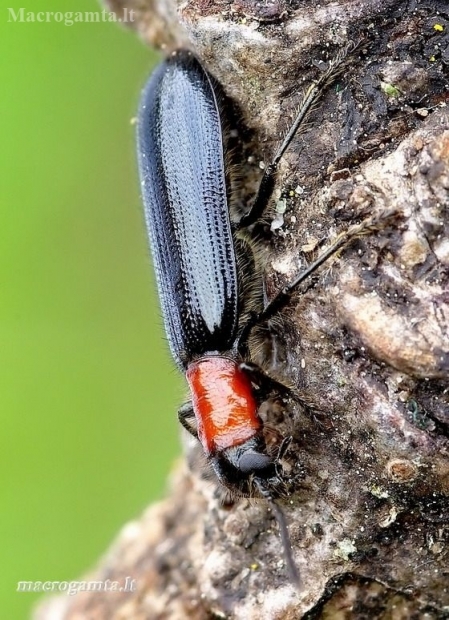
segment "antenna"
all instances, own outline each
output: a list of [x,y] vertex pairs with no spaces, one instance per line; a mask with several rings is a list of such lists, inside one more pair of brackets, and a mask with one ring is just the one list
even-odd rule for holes
[[278,524],[283,548],[285,562],[290,580],[298,592],[301,591],[301,582],[299,572],[293,558],[291,543],[286,521],[285,515],[282,509],[273,498],[269,490],[266,485],[265,481],[258,478],[254,478],[254,483],[257,489],[263,498],[267,500],[273,512]]

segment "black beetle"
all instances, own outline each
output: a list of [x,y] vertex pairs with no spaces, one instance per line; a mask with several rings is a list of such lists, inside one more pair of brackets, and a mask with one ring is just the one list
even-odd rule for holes
[[295,288],[348,239],[340,239],[303,273],[264,307],[262,279],[251,244],[244,232],[259,219],[268,203],[274,188],[278,163],[307,114],[325,87],[342,67],[341,56],[306,94],[300,112],[270,165],[266,168],[253,204],[238,223],[231,221],[228,205],[228,193],[233,189],[226,186],[226,156],[224,149],[221,118],[214,81],[193,54],[179,50],[162,63],[154,72],[144,90],[138,116],[138,159],[146,221],[165,327],[172,355],[178,366],[186,374],[193,400],[179,410],[179,418],[184,427],[200,441],[206,456],[220,482],[228,489],[242,495],[262,496],[270,501],[279,523],[291,578],[298,584],[299,579],[292,557],[283,513],[274,501],[282,485],[279,461],[290,440],[285,438],[275,455],[270,454],[265,441],[259,407],[270,391],[286,394],[290,391],[251,361],[250,338],[254,327],[267,321],[286,304]]

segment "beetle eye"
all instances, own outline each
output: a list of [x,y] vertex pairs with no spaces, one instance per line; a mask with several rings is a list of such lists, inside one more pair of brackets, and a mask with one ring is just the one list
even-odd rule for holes
[[273,464],[271,458],[267,455],[262,454],[257,452],[248,451],[243,454],[239,460],[238,464],[239,470],[243,473],[249,473],[254,471],[262,470]]

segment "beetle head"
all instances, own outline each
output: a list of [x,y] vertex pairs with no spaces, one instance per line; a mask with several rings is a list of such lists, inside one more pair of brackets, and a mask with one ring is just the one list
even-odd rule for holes
[[239,495],[248,496],[263,496],[256,481],[261,481],[264,488],[275,488],[282,484],[278,474],[276,462],[267,452],[265,442],[256,436],[242,444],[228,448],[210,457],[211,464],[217,476],[222,484]]

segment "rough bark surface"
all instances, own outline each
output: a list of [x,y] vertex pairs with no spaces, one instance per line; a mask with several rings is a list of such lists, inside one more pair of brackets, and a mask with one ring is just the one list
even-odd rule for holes
[[[128,525],[90,578],[119,579],[128,574],[137,580],[135,593],[86,593],[51,600],[41,605],[36,617],[45,620],[57,618],[250,619],[449,618],[449,110],[449,6],[446,0],[325,0],[317,6],[308,0],[188,0],[109,0],[110,7],[120,13],[124,7],[137,11],[134,26],[145,41],[166,50],[190,47],[204,62],[239,109],[243,120],[235,125],[245,146],[244,174],[255,183],[260,158],[268,162],[300,99],[301,89],[319,75],[326,63],[351,41],[359,43],[337,85],[327,91],[320,106],[312,114],[308,129],[296,140],[282,163],[275,203],[277,207],[274,230],[267,238],[266,288],[269,296],[294,277],[336,234],[368,213],[397,213],[381,229],[354,242],[288,307],[289,322],[274,328],[275,346],[266,365],[278,376],[293,383],[309,407],[275,402],[264,408],[268,424],[295,438],[284,460],[292,494],[283,502],[303,589],[298,595],[288,582],[276,523],[264,502],[242,500],[223,508],[211,482],[203,479],[197,446],[187,445],[191,470],[181,466],[173,477],[167,499],[147,511],[139,522]],[[252,187],[244,187],[241,199],[249,197]]]

